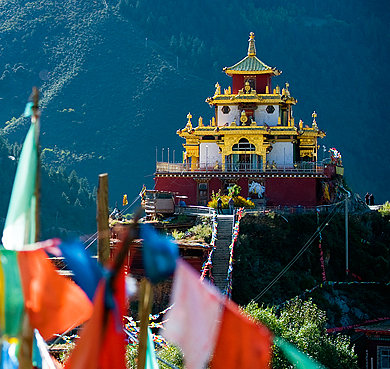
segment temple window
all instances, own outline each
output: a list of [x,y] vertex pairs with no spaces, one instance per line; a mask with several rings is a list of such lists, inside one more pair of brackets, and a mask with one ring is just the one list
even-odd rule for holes
[[221,110],[222,110],[223,114],[229,114],[229,113],[231,110],[229,106],[223,106]]
[[268,114],[273,114],[275,110],[274,106],[270,105],[268,106],[267,106],[266,110]]
[[378,346],[377,349],[378,353],[377,358],[378,356],[378,368],[390,368],[390,348],[387,346]]
[[233,144],[232,151],[255,151],[255,146],[249,142],[246,138],[243,138],[238,141],[240,142],[234,145]]

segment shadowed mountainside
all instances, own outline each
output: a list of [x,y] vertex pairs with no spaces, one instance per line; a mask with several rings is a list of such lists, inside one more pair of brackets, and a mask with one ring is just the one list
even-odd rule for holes
[[151,188],[157,147],[159,160],[163,148],[166,161],[169,146],[171,159],[181,160],[181,142],[174,132],[185,125],[187,112],[191,111],[195,121],[201,114],[207,123],[214,113],[203,100],[213,94],[215,81],[226,87],[231,81],[221,71],[224,66],[232,65],[246,55],[247,39],[250,30],[256,33],[257,56],[266,63],[285,72],[273,82],[281,87],[288,80],[291,93],[298,101],[294,117],[310,124],[312,111],[317,110],[319,127],[327,132],[327,138],[319,142],[328,148],[334,146],[342,153],[348,182],[357,193],[373,192],[379,202],[387,197],[388,162],[379,169],[376,164],[386,151],[388,127],[385,123],[385,90],[389,77],[385,72],[389,39],[385,29],[387,9],[386,4],[337,2],[321,3],[298,0],[287,5],[278,2],[260,7],[253,1],[242,3],[235,1],[228,7],[221,2],[188,4],[184,2],[138,1],[99,1],[82,3],[71,0],[59,1],[4,1],[0,6],[1,61],[0,80],[0,119],[4,124],[4,134],[10,143],[21,142],[27,130],[27,120],[20,117],[33,84],[42,89],[42,142],[44,162],[53,166],[64,165],[95,184],[99,173],[108,172],[110,180],[110,202],[120,201],[122,193],[128,193],[131,200],[145,183]]

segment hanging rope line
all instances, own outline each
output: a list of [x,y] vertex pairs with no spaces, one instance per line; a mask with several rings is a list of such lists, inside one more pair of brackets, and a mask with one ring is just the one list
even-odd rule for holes
[[140,194],[138,194],[130,205],[126,205],[128,206],[122,210],[121,213],[123,214],[125,212],[134,205],[137,200],[141,197]]
[[[324,259],[323,255],[322,244],[322,235],[320,229],[319,231],[319,246],[320,256],[320,260],[322,271],[322,277],[323,281],[326,281],[326,276]],[[317,212],[317,227],[319,227],[320,216],[320,212],[318,208],[317,208],[316,214]]]
[[342,206],[339,206],[347,200],[343,200],[335,205],[331,212],[318,228],[301,249],[295,256],[279,274],[254,298],[251,301],[255,302],[265,294],[269,289],[273,287],[276,282],[287,272],[290,268],[300,257],[310,246],[314,241],[322,230],[324,229],[337,213],[337,210]]
[[203,264],[201,271],[201,275],[200,280],[203,281],[206,276],[207,272],[209,272],[209,278],[213,283],[213,277],[211,272],[212,266],[212,257],[213,253],[216,248],[215,243],[217,239],[217,229],[218,227],[217,216],[215,212],[213,212],[212,219],[212,236],[210,244],[211,248],[212,247],[211,251],[210,251],[207,259]]
[[[82,243],[85,244],[89,242],[89,240],[94,239],[84,248],[87,249],[97,240],[97,238],[98,232],[96,232],[92,235],[86,240]],[[122,214],[134,205],[136,201],[140,198],[140,194],[138,194],[130,205],[129,205],[121,211]]]
[[233,228],[232,237],[232,241],[229,247],[230,253],[228,271],[227,279],[228,283],[227,289],[224,292],[229,299],[231,299],[232,293],[233,282],[232,277],[233,267],[234,259],[233,261],[234,250],[234,246],[238,237],[239,233],[239,227],[240,223],[243,213],[244,208],[240,208],[237,212],[237,220]]
[[[98,236],[98,232],[93,233],[95,234],[90,235],[87,239],[83,241],[83,243],[85,246],[86,244],[85,249],[87,249],[94,244],[97,240]],[[121,213],[125,212],[126,211],[134,205],[137,200],[141,197],[139,193],[134,199],[132,203],[122,210]],[[65,265],[60,269],[61,271],[67,268],[68,265],[67,264],[63,264]]]

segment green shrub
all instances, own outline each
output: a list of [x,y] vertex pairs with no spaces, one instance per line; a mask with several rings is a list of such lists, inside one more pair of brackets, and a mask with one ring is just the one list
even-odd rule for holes
[[[180,369],[184,368],[183,355],[179,348],[169,345],[167,347],[157,348],[156,351],[156,356],[157,356],[166,362]],[[126,365],[127,369],[137,369],[138,344],[127,345],[126,352]],[[159,368],[165,368],[169,369],[171,366],[166,365],[162,362],[158,360]]]
[[212,233],[212,229],[211,225],[205,224],[199,224],[190,228],[188,231],[191,235],[195,236],[196,239],[202,239],[206,242],[209,242],[211,238]]
[[386,215],[390,215],[390,202],[388,201],[386,201],[383,205],[378,211],[384,216]]
[[[357,356],[350,344],[350,339],[343,335],[329,336],[326,332],[326,316],[325,312],[321,310],[310,299],[307,301],[297,299],[284,306],[277,314],[275,308],[269,308],[259,307],[256,303],[252,302],[245,307],[245,312],[268,327],[275,335],[281,337],[295,345],[299,350],[305,353],[330,369],[345,369],[343,368],[358,369]],[[273,346],[272,368],[278,369],[291,368],[292,366],[278,347]]]
[[[234,206],[238,208],[242,207],[247,208],[254,208],[255,206],[253,202],[244,198],[241,196],[236,196],[238,197],[233,197],[234,202]],[[230,197],[231,196],[223,195],[225,196],[221,196],[222,202],[222,207],[223,209],[227,209],[229,207],[228,204]],[[216,210],[217,206],[217,202],[219,198],[215,197],[208,203],[208,207],[215,208]]]
[[183,232],[181,232],[176,229],[174,229],[171,234],[174,239],[176,240],[183,239],[185,237],[185,233]]

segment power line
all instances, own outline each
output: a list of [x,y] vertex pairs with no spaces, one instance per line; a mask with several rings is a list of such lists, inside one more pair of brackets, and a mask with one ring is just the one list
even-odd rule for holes
[[290,268],[308,248],[314,241],[320,232],[324,229],[337,213],[336,211],[338,208],[345,200],[335,205],[332,211],[328,216],[309,239],[306,243],[290,262],[287,265],[265,288],[254,298],[252,299],[253,303],[263,296]]

